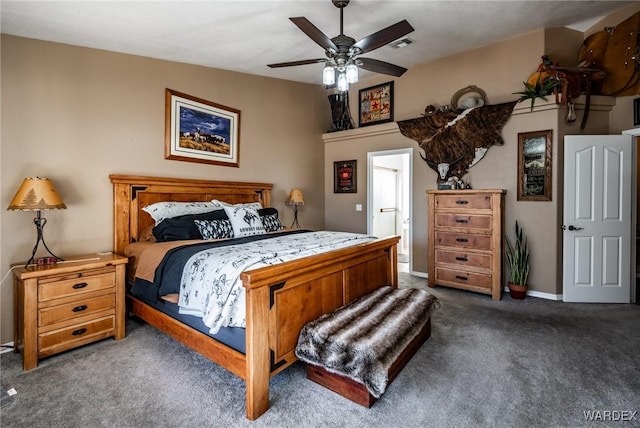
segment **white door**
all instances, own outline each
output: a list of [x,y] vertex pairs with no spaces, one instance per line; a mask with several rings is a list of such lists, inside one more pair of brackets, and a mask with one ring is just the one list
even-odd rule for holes
[[564,175],[563,260],[563,300],[569,302],[630,303],[631,260],[631,206],[632,154],[631,137],[626,135],[603,135],[565,136]]
[[397,234],[398,210],[398,170],[375,166],[373,173],[373,190],[374,194],[373,203],[373,226],[372,235],[380,237],[384,237]]

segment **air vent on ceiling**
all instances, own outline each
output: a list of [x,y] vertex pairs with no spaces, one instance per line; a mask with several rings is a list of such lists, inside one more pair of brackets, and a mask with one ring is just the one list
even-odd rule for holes
[[409,38],[403,38],[390,43],[389,46],[390,46],[397,49],[406,47],[407,46],[415,42],[413,40]]

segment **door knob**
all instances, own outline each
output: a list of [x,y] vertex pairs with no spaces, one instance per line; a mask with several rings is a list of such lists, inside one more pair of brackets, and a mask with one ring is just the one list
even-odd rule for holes
[[[572,225],[570,225],[569,224],[568,229],[570,231],[576,231],[584,229],[581,227],[576,227]],[[562,225],[562,229],[565,230],[568,228],[565,225]]]

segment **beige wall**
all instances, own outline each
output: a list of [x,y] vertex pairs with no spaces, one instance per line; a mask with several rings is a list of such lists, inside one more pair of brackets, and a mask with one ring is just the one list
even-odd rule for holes
[[[112,250],[112,189],[107,175],[115,173],[225,180],[270,182],[274,184],[272,200],[286,225],[292,221],[292,210],[283,203],[291,187],[299,187],[304,191],[306,204],[300,212],[300,222],[305,227],[322,229],[324,222],[323,144],[320,136],[330,128],[330,108],[322,87],[128,55],[2,35],[1,78],[2,91],[1,172],[2,208],[0,212],[0,271],[4,274],[12,263],[28,260],[35,240],[33,213],[5,211],[23,178],[37,175],[51,178],[68,206],[67,210],[44,212],[48,222],[45,228],[46,243],[60,256]],[[208,165],[164,159],[164,105],[165,87],[241,110],[240,168]],[[12,282],[10,277],[1,284],[1,343],[12,341]]]

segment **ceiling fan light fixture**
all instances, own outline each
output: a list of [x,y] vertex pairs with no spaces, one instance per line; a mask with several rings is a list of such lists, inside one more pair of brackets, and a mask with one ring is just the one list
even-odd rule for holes
[[327,85],[331,85],[335,84],[335,70],[333,66],[334,65],[329,64],[324,67],[323,72],[323,84],[329,86]]
[[355,63],[351,63],[346,66],[346,78],[348,83],[351,84],[358,82],[358,68]]
[[337,83],[337,87],[338,91],[342,92],[346,92],[349,88],[349,84],[347,80],[347,77],[345,72],[340,72],[338,75]]

